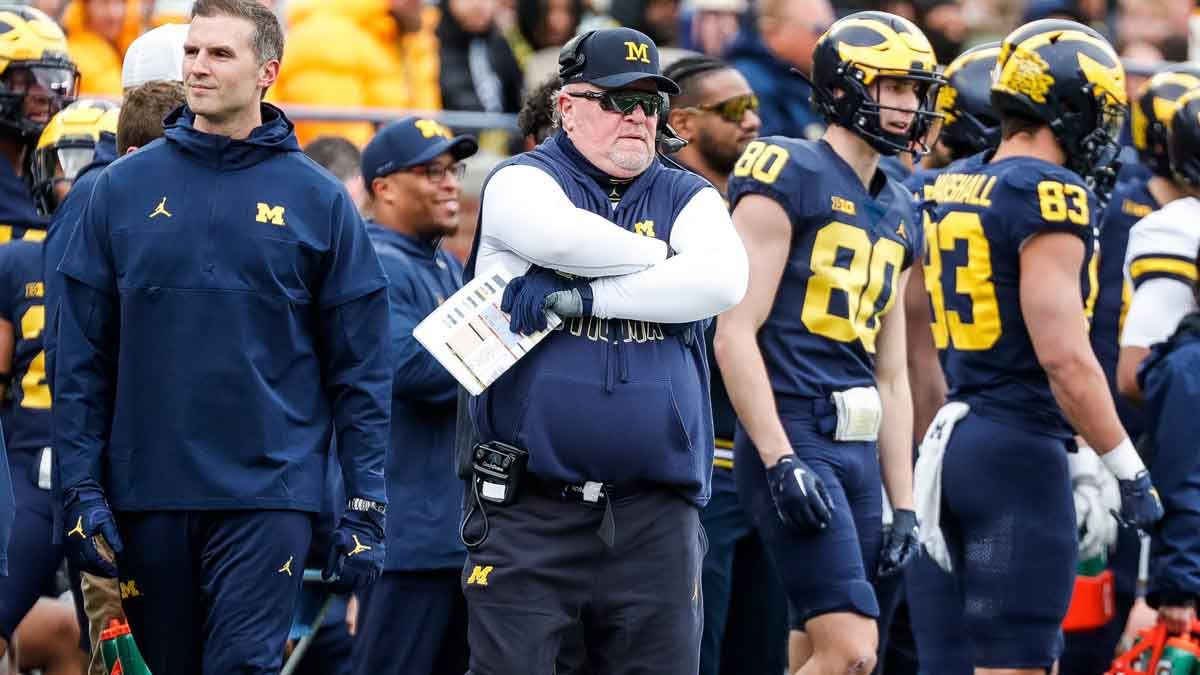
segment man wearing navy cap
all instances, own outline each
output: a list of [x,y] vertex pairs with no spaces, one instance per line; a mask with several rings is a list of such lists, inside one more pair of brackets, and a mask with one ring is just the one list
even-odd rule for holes
[[484,443],[501,442],[528,452],[528,462],[512,503],[495,503],[487,489],[472,494],[463,532],[470,548],[462,579],[468,607],[471,674],[563,673],[562,649],[582,635],[589,669],[607,673],[696,674],[703,612],[700,574],[705,545],[697,510],[708,501],[714,447],[708,369],[700,323],[741,301],[748,279],[746,255],[718,191],[697,175],[661,165],[654,151],[663,93],[679,93],[678,85],[660,74],[657,47],[644,33],[620,28],[588,32],[562,47],[555,112],[561,130],[534,149],[501,164],[484,184],[480,221],[468,274],[500,267],[513,276],[502,299],[514,331],[528,333],[546,327],[546,310],[556,312],[565,322],[470,404],[475,425]]
[[463,487],[453,468],[457,394],[456,380],[412,337],[415,326],[462,286],[462,264],[438,247],[442,239],[458,230],[460,184],[465,166],[460,161],[476,152],[478,143],[471,137],[455,137],[436,120],[406,117],[382,129],[366,146],[361,163],[373,217],[367,229],[389,279],[391,357],[393,384],[391,439],[386,470],[390,509],[404,517],[388,520],[384,574],[360,596],[359,631],[355,641],[354,672],[363,675],[460,675],[467,669],[466,608],[459,581],[465,555],[458,533]]

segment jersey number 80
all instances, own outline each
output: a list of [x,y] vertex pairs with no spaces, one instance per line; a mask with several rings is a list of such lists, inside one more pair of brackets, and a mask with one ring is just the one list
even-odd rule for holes
[[[866,231],[854,225],[833,221],[823,226],[815,235],[809,267],[812,273],[807,284],[801,320],[812,334],[847,343],[861,340],[864,348],[870,353],[875,353],[875,340],[880,328],[879,318],[889,311],[895,300],[895,290],[904,261],[905,249],[901,243],[881,237],[873,245]],[[766,184],[774,183],[786,165],[789,155],[787,149],[760,141],[752,141],[734,166],[734,176],[752,178]],[[844,316],[832,309],[835,295],[844,295],[846,311]],[[839,254],[846,250],[850,255],[848,265],[838,265]],[[882,307],[878,303],[886,291],[887,295]]]

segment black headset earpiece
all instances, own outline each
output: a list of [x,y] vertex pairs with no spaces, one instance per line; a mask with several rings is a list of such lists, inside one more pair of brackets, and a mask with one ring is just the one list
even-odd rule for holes
[[581,73],[585,67],[586,57],[582,49],[583,43],[596,31],[588,31],[571,39],[561,48],[558,61],[559,67],[558,73],[561,83],[565,84],[567,80]]
[[669,118],[671,109],[670,98],[666,93],[659,92],[662,102],[660,109],[656,133],[656,142],[662,154],[667,155],[676,153],[687,145],[688,141],[679,137],[673,128],[669,124]]

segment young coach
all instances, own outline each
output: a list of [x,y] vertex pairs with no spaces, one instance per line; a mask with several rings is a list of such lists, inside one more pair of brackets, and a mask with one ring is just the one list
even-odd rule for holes
[[332,539],[327,575],[341,591],[365,586],[378,575],[384,557],[385,461],[391,400],[386,279],[350,197],[335,179],[302,154],[289,119],[260,98],[277,76],[284,41],[275,15],[253,0],[197,0],[183,52],[187,104],[165,118],[165,138],[113,163],[100,177],[59,268],[64,275],[56,378],[56,446],[60,449],[68,551],[85,572],[113,571],[98,555],[94,536],[101,533],[116,552],[124,606],[150,669],[160,673],[277,673],[299,590],[314,515],[320,509],[327,454],[335,427],[349,505]]

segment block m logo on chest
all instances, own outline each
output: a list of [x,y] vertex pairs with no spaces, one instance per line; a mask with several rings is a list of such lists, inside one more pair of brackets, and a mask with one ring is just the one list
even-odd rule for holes
[[260,223],[270,223],[280,227],[285,226],[285,222],[284,218],[285,210],[285,206],[273,206],[263,202],[258,202],[256,206],[257,210],[255,220]]

